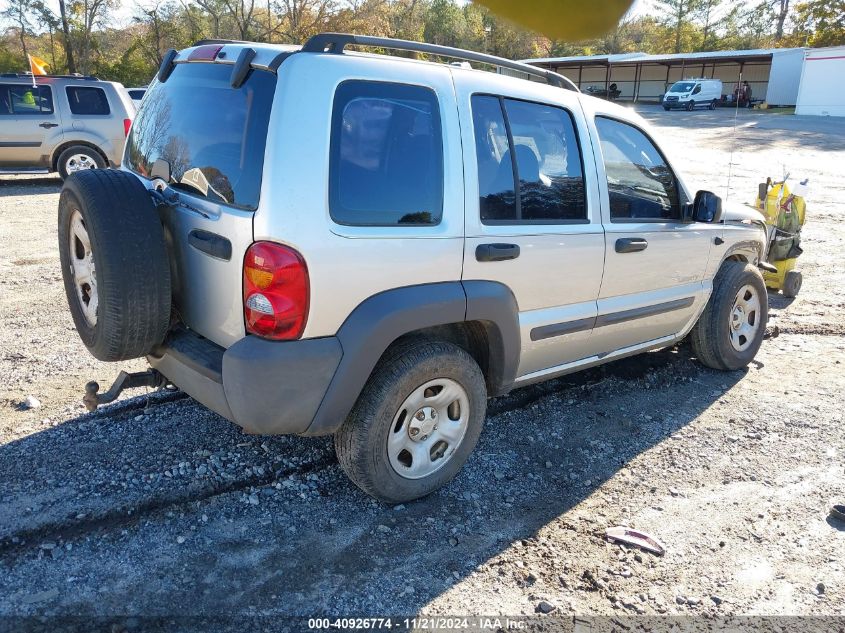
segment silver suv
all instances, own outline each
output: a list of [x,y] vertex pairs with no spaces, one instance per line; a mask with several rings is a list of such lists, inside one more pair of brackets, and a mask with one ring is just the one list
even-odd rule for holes
[[[59,238],[67,295],[77,329],[93,355],[109,362],[146,355],[151,371],[122,376],[106,394],[89,382],[85,401],[92,410],[129,386],[173,384],[252,434],[334,435],[339,464],[361,489],[387,502],[407,501],[430,493],[456,475],[481,434],[487,399],[519,387],[689,339],[701,363],[731,371],[745,367],[759,351],[767,319],[767,295],[759,269],[766,233],[754,212],[722,212],[720,198],[703,190],[693,195],[654,140],[647,124],[632,110],[582,94],[563,77],[537,68],[481,54],[420,43],[325,33],[298,48],[247,43],[206,42],[166,57],[131,129],[122,170],[85,172],[67,179],[60,199]],[[528,74],[538,82],[446,64],[346,51],[348,45],[408,50],[490,64]]]
[[80,76],[34,76],[27,74],[2,74],[0,78],[0,171],[37,173],[58,172],[63,179],[77,170],[119,166],[125,141],[135,110],[130,97],[121,84]]

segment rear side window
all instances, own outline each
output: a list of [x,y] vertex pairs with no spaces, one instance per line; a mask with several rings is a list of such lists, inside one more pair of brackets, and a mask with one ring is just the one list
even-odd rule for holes
[[90,87],[75,87],[69,86],[65,88],[71,112],[77,115],[108,115],[110,112],[109,104],[104,90],[100,88]]
[[352,80],[341,83],[336,91],[333,108],[331,137],[329,198],[331,218],[339,224],[378,226],[409,225],[435,225],[441,221],[443,202],[443,149],[440,117],[436,94],[428,88],[402,84]]
[[0,86],[0,115],[40,115],[53,113],[53,102],[51,89],[47,86],[36,86],[7,84]]
[[566,110],[554,106],[477,94],[472,99],[473,119],[478,167],[480,216],[483,223],[582,222],[587,218],[583,170],[580,150],[572,118]]
[[[169,170],[169,184],[192,195],[250,210],[257,209],[263,168],[266,137],[277,77],[268,71],[252,70],[239,88],[233,89],[230,84],[231,65],[210,63],[177,64],[166,83],[155,83],[147,92],[131,129],[125,156],[130,169],[146,178],[165,177]],[[157,160],[168,167],[166,171],[153,173],[153,167]]]

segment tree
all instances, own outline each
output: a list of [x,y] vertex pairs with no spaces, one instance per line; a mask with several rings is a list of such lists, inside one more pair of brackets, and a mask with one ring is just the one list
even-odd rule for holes
[[722,20],[719,15],[725,0],[702,0],[698,13],[701,24],[702,31],[701,36],[701,43],[696,50],[702,51],[713,50],[715,35],[714,31],[721,24]]
[[223,0],[229,15],[237,26],[238,39],[243,40],[249,40],[252,31],[253,17],[255,10],[255,0]]
[[784,32],[784,27],[789,10],[790,4],[790,0],[773,0],[771,5],[775,8],[777,22],[776,23],[776,29],[774,38],[777,43],[783,38]]
[[161,64],[165,52],[171,48],[179,48],[190,43],[180,37],[178,26],[180,19],[180,8],[172,2],[158,2],[147,7],[139,6],[137,15],[132,20],[143,28],[142,34],[137,39],[137,45],[156,68]]
[[322,30],[321,26],[327,23],[338,10],[338,4],[336,0],[281,0],[279,4],[281,19],[279,27],[279,34],[284,41],[291,43],[302,43],[313,35]]
[[50,68],[53,72],[57,71],[59,67],[57,63],[55,41],[54,34],[59,30],[60,22],[54,12],[45,4],[44,0],[35,0],[32,5],[32,9],[37,21],[39,27],[47,29],[49,39],[50,61]]
[[671,28],[674,36],[674,52],[678,53],[682,52],[682,41],[684,33],[694,18],[701,8],[702,0],[656,0],[657,7],[665,13],[667,25]]
[[32,25],[30,21],[30,15],[32,11],[31,0],[11,0],[7,8],[0,12],[0,16],[13,22],[17,31],[19,40],[23,54],[23,58],[28,62],[28,51],[26,39],[32,30]]
[[58,0],[60,12],[63,37],[67,68],[69,73],[76,73],[76,68],[75,59],[73,53],[73,48],[71,40],[69,23],[67,15],[67,10],[65,0]]
[[795,31],[791,39],[793,43],[800,46],[807,45],[816,47],[845,45],[845,0],[813,0],[795,5]]

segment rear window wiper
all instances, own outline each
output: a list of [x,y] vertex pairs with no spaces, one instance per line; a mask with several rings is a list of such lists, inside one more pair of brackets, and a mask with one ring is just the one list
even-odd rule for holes
[[187,203],[177,194],[173,185],[175,183],[171,183],[161,190],[155,188],[150,190],[150,194],[156,206],[178,206],[198,214],[204,218],[209,220],[210,216],[202,210]]

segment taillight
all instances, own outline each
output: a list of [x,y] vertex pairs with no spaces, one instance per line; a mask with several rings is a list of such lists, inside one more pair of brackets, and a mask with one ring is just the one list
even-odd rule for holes
[[123,118],[123,122],[125,137],[129,137],[128,136],[131,126],[132,120],[128,118]]
[[196,48],[189,54],[188,61],[213,61],[223,47],[222,43],[221,45],[203,45]]
[[245,257],[243,271],[243,292],[245,324],[247,332],[269,339],[280,340],[290,340],[299,338],[304,330],[309,306],[309,279],[306,264],[298,252],[288,247],[270,242],[256,242],[249,247]]

